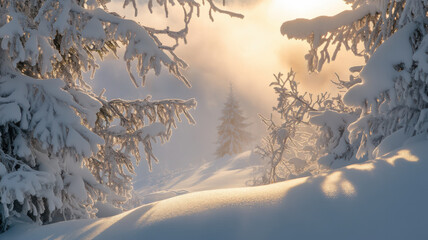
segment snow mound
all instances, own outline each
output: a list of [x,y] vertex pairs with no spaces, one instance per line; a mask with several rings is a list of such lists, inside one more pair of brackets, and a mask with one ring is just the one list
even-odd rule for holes
[[96,202],[94,205],[94,206],[97,210],[96,216],[99,218],[111,217],[112,216],[119,214],[123,212],[122,209],[118,208],[113,205],[109,203]]
[[428,165],[426,148],[428,141],[425,140],[402,148],[371,161],[353,165],[314,177],[300,178],[266,186],[206,191],[191,193],[146,205],[115,216],[96,220],[79,220],[59,223],[38,227],[34,225],[25,225],[15,226],[1,236],[4,240],[41,239],[150,239],[328,239],[428,239],[428,208],[426,204],[428,200]]
[[261,167],[261,162],[257,154],[251,151],[247,151],[233,156],[228,156],[205,163],[199,167],[173,173],[168,173],[163,176],[157,177],[156,182],[150,182],[144,179],[144,185],[138,182],[134,184],[137,192],[143,199],[144,204],[169,198],[191,192],[216,189],[229,188],[246,187],[248,182],[253,180]]

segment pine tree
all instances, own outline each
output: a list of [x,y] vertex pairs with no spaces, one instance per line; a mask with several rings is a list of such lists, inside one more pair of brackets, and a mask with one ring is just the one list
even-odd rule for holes
[[[153,160],[157,161],[152,150],[152,143],[158,140],[166,142],[183,114],[191,124],[195,122],[188,111],[196,106],[196,100],[167,99],[153,102],[148,95],[146,99],[131,101],[119,99],[108,100],[100,94],[96,95],[83,77],[82,72],[90,70],[94,72],[98,66],[95,54],[102,58],[108,54],[122,55],[133,84],[140,85],[130,71],[133,61],[143,84],[147,73],[152,70],[158,75],[163,67],[190,87],[189,82],[180,72],[188,65],[174,53],[179,40],[186,37],[190,20],[201,4],[193,0],[155,1],[168,13],[168,5],[181,4],[185,18],[184,29],[177,31],[151,28],[123,18],[107,10],[107,0],[0,0],[0,206],[0,232],[6,229],[15,219],[27,217],[38,223],[94,216],[93,205],[95,201],[109,200],[119,205],[129,199],[132,192],[131,180],[134,169],[132,159],[140,160],[140,143],[149,166]],[[236,17],[243,16],[220,9],[210,0],[205,2],[210,8],[210,18],[213,12],[220,12]],[[160,40],[160,36],[166,36],[175,43],[171,47]],[[124,7],[132,3],[137,14],[136,2],[125,0]],[[153,2],[148,0],[148,8],[152,10]],[[121,45],[126,49],[123,54],[118,50]]]
[[216,152],[216,156],[220,158],[226,155],[231,155],[236,154],[242,152],[246,144],[248,144],[250,139],[250,133],[245,130],[248,125],[245,121],[246,119],[243,115],[242,111],[240,108],[239,103],[235,98],[232,85],[231,84],[229,95],[227,100],[222,111],[221,124],[217,127],[218,133],[218,146]]

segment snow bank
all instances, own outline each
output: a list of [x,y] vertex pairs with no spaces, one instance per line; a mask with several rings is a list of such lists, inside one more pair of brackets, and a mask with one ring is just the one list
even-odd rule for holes
[[38,227],[34,225],[23,225],[14,227],[0,237],[10,240],[45,239],[154,239],[330,239],[428,239],[428,206],[428,177],[426,173],[428,166],[426,145],[426,140],[395,151],[373,161],[349,166],[320,176],[301,178],[261,187],[216,190],[191,193],[143,206],[116,216],[95,220],[82,220],[65,222]]
[[114,216],[123,212],[122,210],[109,203],[96,202],[94,205],[94,206],[97,210],[96,216],[99,218],[102,218]]

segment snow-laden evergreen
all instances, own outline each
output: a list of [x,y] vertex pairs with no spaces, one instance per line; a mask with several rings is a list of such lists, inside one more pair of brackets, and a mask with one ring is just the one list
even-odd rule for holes
[[321,156],[317,161],[321,168],[334,169],[347,165],[360,162],[366,160],[366,158],[358,160],[356,155],[359,145],[357,141],[351,143],[349,139],[349,132],[346,128],[358,118],[358,111],[350,111],[349,109],[345,109],[338,111],[329,109],[324,111],[312,112],[309,120],[311,124],[319,127],[320,133],[316,141],[316,148],[321,150],[320,151]]
[[400,133],[404,140],[409,137],[420,134],[426,135],[428,127],[427,115],[428,101],[427,93],[428,89],[427,20],[428,0],[412,0],[402,1],[390,0],[386,1],[380,0],[369,1],[355,0],[346,2],[352,5],[352,10],[348,10],[331,17],[319,17],[311,20],[299,19],[284,23],[281,28],[282,33],[292,38],[305,39],[310,43],[311,49],[307,56],[309,66],[311,70],[321,69],[323,63],[330,60],[331,45],[335,45],[333,56],[333,60],[343,45],[355,54],[365,56],[366,63],[356,76],[351,77],[352,86],[344,96],[344,101],[347,105],[359,107],[361,111],[360,117],[348,127],[350,142],[358,142],[359,147],[355,157],[360,158],[366,156],[373,157],[380,152],[377,148],[387,136]]
[[[143,80],[151,69],[158,76],[163,67],[190,87],[188,80],[180,72],[188,65],[175,54],[179,39],[185,39],[194,10],[198,13],[201,3],[191,0],[155,1],[168,13],[168,5],[180,4],[185,17],[183,30],[157,29],[142,25],[109,12],[107,6],[108,0],[56,0],[0,0],[0,171],[0,233],[16,220],[27,218],[39,223],[94,216],[95,212],[92,207],[95,201],[108,200],[118,205],[130,198],[132,192],[131,177],[134,172],[133,159],[140,160],[139,144],[144,149],[145,157],[151,167],[152,160],[158,161],[152,151],[152,144],[156,139],[167,141],[183,114],[191,124],[195,122],[188,111],[196,106],[196,100],[169,99],[157,101],[150,100],[150,96],[143,100],[129,101],[119,99],[109,100],[103,97],[103,93],[96,95],[82,76],[82,71],[96,71],[96,54],[102,58],[111,53],[117,55],[119,46],[126,48],[122,56],[134,85],[139,85],[131,70],[132,65]],[[238,17],[242,16],[218,8],[213,1],[206,1],[211,13],[216,11]],[[165,36],[176,43],[170,46],[159,40],[159,36]],[[136,2],[125,0],[124,7],[132,3],[137,14]],[[148,6],[150,10],[154,7],[150,0]]]
[[218,146],[216,152],[216,156],[220,158],[226,155],[231,155],[240,153],[245,150],[245,146],[249,143],[251,136],[249,132],[245,129],[249,124],[247,123],[239,104],[239,103],[235,98],[232,85],[230,85],[230,90],[228,98],[224,105],[222,112],[221,123],[217,128],[218,132],[218,140],[217,142]]

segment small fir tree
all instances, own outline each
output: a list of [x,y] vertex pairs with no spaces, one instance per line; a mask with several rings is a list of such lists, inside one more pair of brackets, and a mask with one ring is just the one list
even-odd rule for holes
[[219,159],[227,154],[236,154],[242,152],[244,145],[248,143],[250,139],[250,133],[245,130],[245,129],[249,124],[245,122],[246,118],[244,117],[238,101],[234,97],[232,85],[231,84],[229,96],[222,112],[223,115],[220,119],[222,123],[218,127],[218,147],[216,151],[216,155]]

